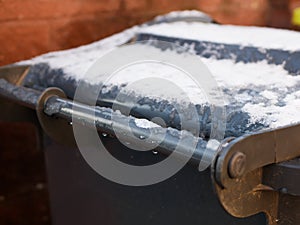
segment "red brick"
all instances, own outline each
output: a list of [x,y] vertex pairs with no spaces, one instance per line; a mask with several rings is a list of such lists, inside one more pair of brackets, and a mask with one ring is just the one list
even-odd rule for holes
[[210,13],[215,12],[219,10],[219,7],[223,1],[224,0],[199,0],[197,6],[200,10],[202,10],[207,13]]
[[91,15],[83,17],[56,20],[52,22],[50,35],[52,43],[52,46],[55,46],[55,49],[63,49],[70,48],[95,41],[112,34],[122,30],[128,27],[127,21],[120,17],[105,15],[101,14],[99,15]]
[[158,14],[163,13],[165,13],[176,10],[188,10],[195,9],[197,6],[197,0],[183,0],[185,1],[179,0],[149,0],[149,6],[148,11],[155,12]]
[[49,37],[49,25],[45,22],[41,22],[37,21],[33,23],[31,22],[13,22],[1,23],[0,30],[0,41],[1,45],[0,52],[0,64],[2,65],[24,59],[29,58],[44,52],[49,51],[49,46],[50,42]]
[[132,10],[143,10],[143,11],[147,10],[148,2],[150,1],[144,0],[124,0],[125,10],[131,11]]
[[223,24],[227,24],[248,25],[265,25],[268,12],[268,0],[256,0],[248,1],[232,0],[224,2],[220,3],[218,11],[213,11],[210,13],[213,18],[219,22]]
[[72,16],[85,15],[92,13],[102,12],[109,11],[118,11],[120,4],[120,0],[81,0],[45,0],[41,1],[37,0],[16,0],[10,1],[5,0],[0,3],[0,21],[14,20],[45,19],[60,18],[64,18]]
[[156,15],[157,17],[157,14],[152,12],[147,12],[149,13],[139,13],[132,15],[126,17],[127,24],[125,24],[129,27],[133,26],[137,24],[141,24],[148,21],[152,20]]
[[[106,12],[110,12],[113,14],[118,10],[119,10],[121,4],[121,0],[81,0],[80,11],[79,9],[80,14],[85,15],[89,14],[90,13]],[[75,0],[69,0],[68,1],[72,2]],[[60,0],[55,0],[60,2],[62,1]]]
[[272,1],[270,5],[270,11],[267,25],[274,27],[283,28],[287,28],[291,27],[291,14],[289,6],[289,2],[285,0],[275,0],[277,1]]
[[289,7],[291,11],[296,8],[299,7],[300,7],[300,0],[290,0],[289,3]]

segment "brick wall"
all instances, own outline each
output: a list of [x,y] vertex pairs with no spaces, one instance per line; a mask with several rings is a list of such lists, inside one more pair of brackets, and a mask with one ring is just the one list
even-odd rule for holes
[[173,10],[192,9],[200,9],[210,14],[219,22],[224,23],[250,25],[258,25],[263,26],[268,25],[288,28],[290,25],[290,9],[300,5],[300,0],[186,0],[0,0],[0,65],[3,65],[35,56],[50,51],[70,48],[91,42],[112,34],[138,23],[146,21],[154,17],[155,15],[165,13]]

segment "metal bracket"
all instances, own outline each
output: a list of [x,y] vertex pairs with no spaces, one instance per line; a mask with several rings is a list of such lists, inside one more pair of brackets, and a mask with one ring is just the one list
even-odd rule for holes
[[270,165],[265,167],[263,172],[263,184],[273,188],[275,190],[284,194],[288,194],[294,196],[300,196],[300,158],[297,158],[292,160],[285,162]]
[[268,186],[266,182],[263,182],[263,178],[265,166],[290,160],[300,156],[300,141],[299,137],[300,131],[300,124],[296,125],[250,135],[235,139],[228,143],[223,144],[222,149],[218,155],[212,170],[215,183],[215,188],[221,203],[224,207],[231,215],[242,218],[262,212],[266,213],[270,225],[279,224],[278,213],[278,197],[279,193],[272,187]]

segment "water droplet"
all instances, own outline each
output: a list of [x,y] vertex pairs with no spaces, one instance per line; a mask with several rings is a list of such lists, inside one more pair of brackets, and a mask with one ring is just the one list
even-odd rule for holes
[[280,191],[281,193],[286,194],[288,193],[288,189],[284,187],[285,188],[281,188]]
[[153,154],[156,155],[158,154],[158,151],[152,151]]
[[103,138],[104,137],[107,137],[109,135],[106,133],[102,133]]

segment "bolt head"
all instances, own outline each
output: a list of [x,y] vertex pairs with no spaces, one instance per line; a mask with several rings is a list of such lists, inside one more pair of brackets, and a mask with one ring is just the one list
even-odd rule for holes
[[246,155],[244,153],[240,152],[236,152],[232,157],[229,163],[229,174],[231,178],[238,178],[244,175],[244,173],[246,169]]

